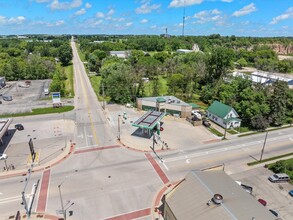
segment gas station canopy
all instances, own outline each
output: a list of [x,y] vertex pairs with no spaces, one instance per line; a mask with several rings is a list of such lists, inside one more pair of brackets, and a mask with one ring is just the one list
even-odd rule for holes
[[146,129],[152,130],[157,124],[157,122],[160,122],[165,115],[167,113],[155,111],[149,111],[146,113],[131,125],[133,126]]

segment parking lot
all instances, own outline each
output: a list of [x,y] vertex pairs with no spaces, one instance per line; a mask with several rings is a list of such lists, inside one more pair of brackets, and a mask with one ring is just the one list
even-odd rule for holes
[[3,114],[19,113],[24,112],[31,111],[32,108],[47,106],[51,100],[42,100],[46,97],[44,93],[44,88],[48,88],[51,80],[32,80],[30,86],[26,87],[25,81],[7,82],[7,87],[0,89],[0,94],[7,96],[12,96],[12,101],[6,101],[1,98],[2,103],[0,106],[0,115]]
[[293,208],[292,210],[293,202],[293,198],[287,193],[293,189],[292,185],[288,183],[273,183],[268,180],[268,177],[274,173],[269,170],[263,167],[259,167],[251,170],[231,175],[231,176],[235,181],[239,181],[243,184],[253,187],[253,191],[252,196],[256,197],[256,199],[264,199],[267,203],[267,208],[276,211],[282,219],[286,219],[288,220],[292,219],[293,213]]

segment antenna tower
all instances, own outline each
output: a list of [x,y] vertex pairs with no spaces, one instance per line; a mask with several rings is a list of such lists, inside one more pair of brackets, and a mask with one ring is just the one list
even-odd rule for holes
[[182,36],[184,36],[184,32],[185,20],[185,0],[184,1],[184,5],[183,18],[183,23],[182,32]]

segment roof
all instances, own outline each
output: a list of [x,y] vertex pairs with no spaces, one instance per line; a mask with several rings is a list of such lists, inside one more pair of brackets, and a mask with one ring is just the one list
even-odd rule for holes
[[150,97],[136,98],[139,100],[154,102],[158,102],[157,101],[158,98],[163,99],[165,99],[167,104],[173,105],[184,106],[191,106],[178,98],[174,96],[161,96],[159,97]]
[[165,100],[163,97],[159,97],[155,100],[160,103],[166,102],[166,98]]
[[213,114],[221,118],[223,118],[232,110],[236,111],[232,108],[233,107],[224,104],[218,101],[214,101],[211,106],[208,106],[210,107],[206,110]]
[[164,117],[166,113],[162,112],[154,111],[149,111],[146,113],[132,124],[132,126],[138,127],[141,128],[152,129],[156,126],[157,122],[158,122]]
[[[214,220],[224,219],[226,220],[231,219],[236,220],[246,220],[255,218],[257,220],[259,219],[274,220],[274,216],[252,196],[248,193],[223,171],[190,171],[181,183],[166,195],[165,200],[172,212],[178,220],[207,220],[205,219]],[[208,206],[207,203],[215,194],[219,194],[223,196],[223,200],[221,205],[217,205],[212,202]]]
[[192,106],[192,108],[200,108],[200,106],[194,103],[189,103],[190,106]]

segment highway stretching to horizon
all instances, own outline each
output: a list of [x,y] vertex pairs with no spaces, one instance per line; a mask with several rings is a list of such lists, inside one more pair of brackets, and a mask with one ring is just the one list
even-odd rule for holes
[[[90,83],[83,64],[79,57],[75,42],[72,41],[74,73],[75,81],[75,108],[74,113],[75,129],[73,141],[76,145],[71,155],[60,163],[41,172],[32,173],[27,189],[32,189],[33,184],[39,179],[41,180],[35,201],[31,212],[42,212],[57,215],[55,210],[61,210],[60,192],[61,191],[64,208],[67,212],[72,209],[73,214],[69,219],[83,220],[98,219],[112,220],[117,219],[152,219],[151,214],[157,193],[166,185],[179,181],[192,169],[201,169],[225,163],[225,171],[229,174],[241,172],[252,168],[245,166],[247,162],[259,159],[264,140],[265,133],[215,143],[205,144],[197,147],[191,146],[187,148],[156,153],[161,157],[162,161],[157,158],[155,154],[130,150],[119,145],[116,139],[115,131],[110,127],[103,110]],[[0,218],[6,218],[19,210],[25,212],[20,198],[23,187],[24,176],[0,179],[1,185],[0,195],[6,195],[0,199]],[[280,130],[269,132],[264,153],[266,157],[274,156],[287,153],[292,151],[293,137],[292,127]]]

